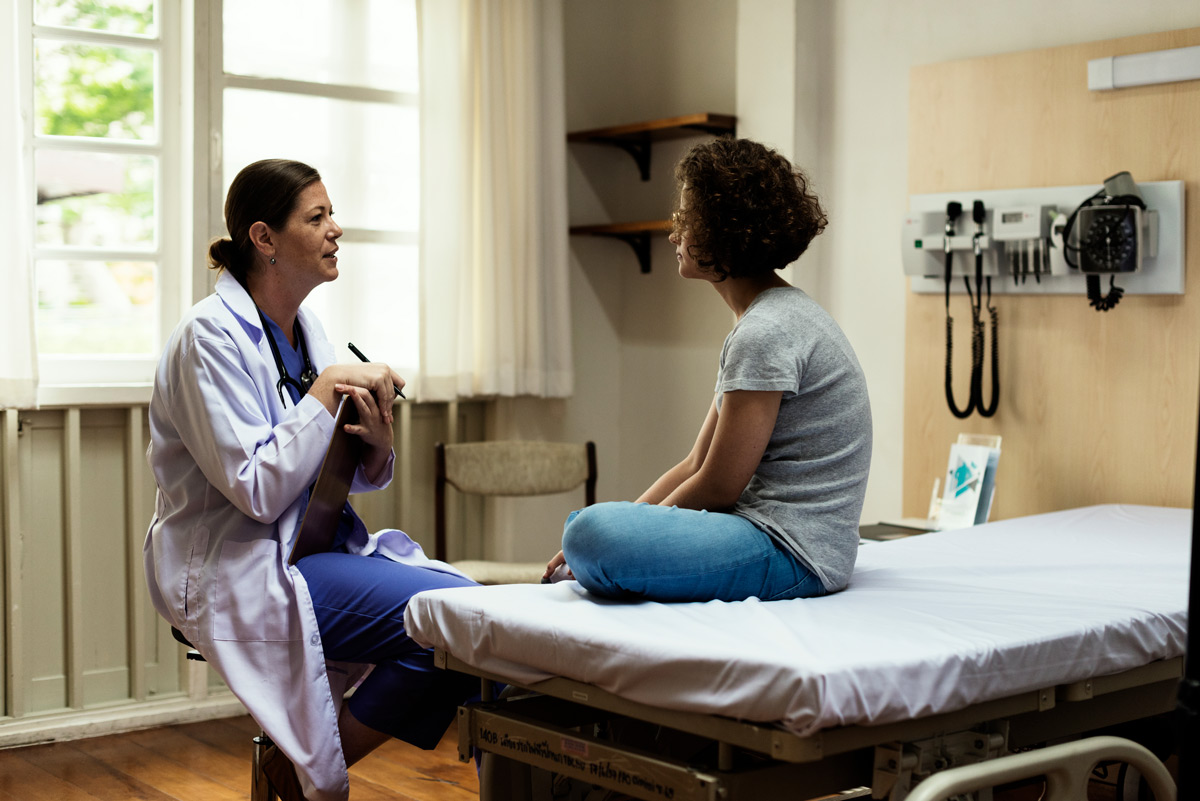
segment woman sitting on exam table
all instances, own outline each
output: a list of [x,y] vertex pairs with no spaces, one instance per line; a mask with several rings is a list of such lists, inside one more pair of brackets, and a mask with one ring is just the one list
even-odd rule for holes
[[[313,288],[338,277],[338,225],[318,171],[294,161],[266,160],[244,167],[230,187],[224,212],[230,237],[212,243],[209,262],[219,272],[215,293],[198,303],[176,328],[158,366],[149,413],[151,436],[148,459],[158,486],[155,514],[145,544],[146,570],[153,606],[202,653],[276,744],[264,757],[264,768],[283,801],[347,799],[347,767],[390,737],[433,749],[448,726],[458,704],[477,692],[478,682],[434,667],[431,652],[416,645],[404,632],[403,614],[410,597],[423,590],[474,584],[440,562],[431,562],[403,532],[387,529],[371,536],[347,503],[333,548],[288,565],[288,556],[335,425],[334,414],[343,395],[357,406],[360,422],[345,429],[367,443],[350,492],[362,492],[387,486],[394,472],[392,401],[403,380],[384,363],[339,363],[319,321],[302,303]],[[345,703],[342,696],[373,665],[373,669]]]
[[635,502],[602,503],[572,513],[565,524],[562,550],[547,564],[548,581],[572,576],[592,594],[609,598],[642,598],[661,601],[770,600],[818,596],[845,588],[853,569],[859,542],[858,528],[870,461],[872,432],[867,387],[854,351],[836,322],[802,290],[787,283],[777,272],[798,258],[827,221],[805,175],[776,152],[752,141],[724,138],[695,146],[676,166],[677,202],[671,234],[682,278],[709,283],[737,317],[720,355],[715,396],[690,454],[664,474]]

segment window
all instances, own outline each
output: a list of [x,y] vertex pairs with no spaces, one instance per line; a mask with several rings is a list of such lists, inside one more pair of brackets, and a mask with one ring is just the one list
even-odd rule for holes
[[[417,279],[419,179],[418,126],[418,65],[415,0],[290,0],[284,15],[277,4],[226,1],[223,10],[223,66],[220,117],[223,149],[220,199],[238,171],[250,162],[265,158],[291,158],[310,164],[320,171],[344,234],[339,243],[339,278],[314,290],[307,302],[317,313],[342,357],[352,359],[344,344],[352,340],[374,360],[385,361],[404,373],[417,367],[418,306]],[[224,234],[221,215],[216,214],[214,236]]]
[[[215,277],[203,262],[210,238],[224,234],[222,206],[226,189],[239,168],[260,158],[295,158],[320,170],[343,228],[338,281],[317,289],[308,300],[339,347],[352,340],[372,357],[409,372],[418,365],[418,65],[415,0],[297,0],[281,3],[156,0],[17,0],[25,126],[25,198],[36,203],[32,241],[37,306],[35,315],[42,404],[143,399],[160,353],[183,312],[210,290]],[[96,394],[95,386],[141,386],[131,394]]]
[[179,310],[178,296],[179,202],[163,190],[178,164],[178,108],[166,100],[165,88],[179,73],[177,40],[179,33],[178,4],[146,0],[20,0],[33,35],[28,68],[32,81],[26,138],[31,144],[28,174],[36,200],[32,241],[36,290],[36,328],[42,385],[146,382]]

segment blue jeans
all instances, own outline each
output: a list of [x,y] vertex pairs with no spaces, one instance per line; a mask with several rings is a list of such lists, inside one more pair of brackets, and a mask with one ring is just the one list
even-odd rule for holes
[[755,524],[737,515],[624,502],[600,503],[570,514],[564,527],[563,548],[567,563],[580,584],[593,594],[608,598],[641,598],[659,601],[743,600],[752,596],[768,601],[825,595],[825,590],[819,578]]
[[408,601],[419,592],[430,589],[475,585],[470,580],[420,567],[394,562],[378,554],[367,557],[337,551],[310,555],[296,562],[309,588],[326,658],[343,662],[374,664],[375,668],[347,701],[354,718],[368,727],[428,750],[435,747],[453,719],[459,704],[479,694],[480,679],[435,667],[432,650],[417,645],[405,632],[404,613]]

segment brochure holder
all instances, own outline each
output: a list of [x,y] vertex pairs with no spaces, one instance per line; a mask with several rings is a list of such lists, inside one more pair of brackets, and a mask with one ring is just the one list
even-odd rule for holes
[[1000,452],[1000,436],[960,434],[958,441],[951,446],[941,502],[936,511],[937,529],[942,530],[959,529],[987,523],[995,491],[995,478]]

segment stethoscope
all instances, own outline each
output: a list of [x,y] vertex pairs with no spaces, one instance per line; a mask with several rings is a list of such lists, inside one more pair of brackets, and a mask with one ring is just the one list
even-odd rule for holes
[[311,363],[302,329],[297,318],[294,322],[293,331],[300,349],[303,360],[303,369],[298,379],[290,377],[268,323],[260,308],[256,306],[257,310],[280,376],[276,386],[282,404],[286,405],[284,387],[295,389],[300,397],[305,396],[318,376]]

